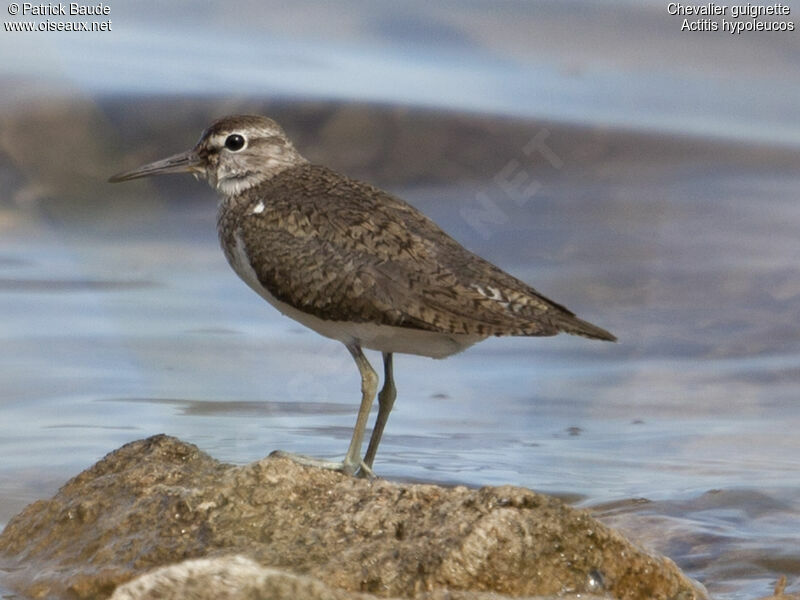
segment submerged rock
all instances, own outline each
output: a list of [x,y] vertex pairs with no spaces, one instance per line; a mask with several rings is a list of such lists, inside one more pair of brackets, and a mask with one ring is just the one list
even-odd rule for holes
[[212,582],[221,583],[230,598],[284,598],[277,590],[295,590],[295,597],[321,598],[370,597],[479,599],[484,591],[516,597],[578,594],[630,600],[654,600],[707,598],[703,589],[684,576],[670,560],[644,552],[588,515],[547,496],[511,486],[476,490],[353,479],[334,472],[300,466],[286,459],[268,458],[243,466],[223,465],[191,445],[166,436],[157,436],[123,446],[68,482],[51,500],[35,502],[12,520],[0,536],[0,551],[5,567],[13,572],[6,584],[30,597],[106,598],[116,587],[158,567],[174,566],[151,573],[117,591],[116,599],[168,597],[221,597],[221,591],[203,596],[180,586],[210,592]]

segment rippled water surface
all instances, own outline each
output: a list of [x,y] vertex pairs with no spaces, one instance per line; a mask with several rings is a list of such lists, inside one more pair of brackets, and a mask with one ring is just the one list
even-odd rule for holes
[[[4,88],[0,167],[0,523],[123,443],[162,432],[181,437],[223,461],[247,463],[277,448],[333,458],[345,452],[358,403],[359,379],[346,349],[279,315],[234,276],[216,244],[214,194],[203,184],[179,177],[113,186],[104,182],[112,172],[189,147],[212,116],[243,109],[277,115],[306,155],[390,189],[423,210],[463,244],[619,337],[617,345],[570,337],[489,340],[445,361],[396,356],[397,400],[375,466],[385,478],[480,485],[514,484],[561,495],[669,557],[721,599],[766,596],[780,574],[788,575],[791,592],[800,586],[800,265],[800,136],[793,110],[798,104],[796,41],[678,37],[658,7],[618,8],[628,19],[624,27],[590,1],[573,14],[556,2],[484,16],[478,1],[458,11],[431,9],[424,13],[370,9],[335,16],[337,29],[324,28],[328,13],[292,14],[281,34],[257,36],[247,23],[235,37],[221,13],[189,14],[174,31],[142,28],[143,16],[119,11],[120,37],[93,40],[103,52],[84,54],[86,40],[67,37],[7,46],[21,59],[4,69],[3,78],[23,84]],[[179,40],[191,45],[213,25],[220,28],[220,53],[210,62],[172,46]],[[42,85],[60,89],[58,102],[40,102]],[[253,22],[269,30],[275,23],[250,5]],[[47,52],[68,58],[57,74]],[[8,104],[28,92],[37,102]],[[572,31],[593,42],[569,44]],[[756,50],[771,60],[753,61]]]

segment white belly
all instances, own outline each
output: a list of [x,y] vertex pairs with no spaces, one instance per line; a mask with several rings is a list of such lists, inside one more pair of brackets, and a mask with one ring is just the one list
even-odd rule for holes
[[348,344],[355,343],[362,347],[389,353],[402,353],[420,355],[435,358],[443,358],[459,352],[484,339],[487,336],[456,334],[447,334],[372,323],[361,323],[325,320],[297,309],[275,298],[259,281],[255,272],[251,266],[241,237],[237,233],[235,237],[236,245],[228,255],[231,265],[238,275],[255,291],[283,314],[324,336]]

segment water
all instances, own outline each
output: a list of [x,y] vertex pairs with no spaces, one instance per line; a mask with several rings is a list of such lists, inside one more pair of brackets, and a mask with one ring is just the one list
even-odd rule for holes
[[[666,554],[723,599],[766,594],[778,574],[798,575],[798,450],[800,353],[798,349],[798,210],[794,197],[800,172],[786,166],[796,154],[777,150],[763,165],[764,149],[709,147],[700,142],[620,133],[611,136],[652,168],[642,172],[631,157],[629,170],[601,155],[580,161],[559,148],[567,140],[598,135],[552,124],[546,129],[565,162],[558,171],[530,164],[528,173],[540,186],[525,202],[514,202],[495,177],[452,184],[428,183],[393,187],[468,246],[620,336],[615,345],[574,338],[492,339],[445,361],[398,355],[395,366],[399,397],[375,466],[384,477],[479,486],[512,483],[559,495],[592,509],[635,538]],[[192,442],[221,460],[244,464],[277,448],[334,458],[346,450],[357,404],[359,377],[345,349],[280,316],[234,277],[218,248],[214,227],[215,197],[206,187],[187,178],[111,187],[99,181],[77,211],[64,199],[3,210],[0,261],[0,312],[3,316],[2,393],[0,517],[4,522],[31,500],[49,495],[67,478],[127,441],[164,431]],[[487,194],[508,218],[498,224],[463,209]],[[456,140],[465,117],[441,117]],[[666,147],[686,145],[684,159],[670,159]],[[725,163],[695,169],[704,156]],[[115,103],[104,114],[125,114]]]
[[791,117],[800,102],[800,54],[796,34],[732,35],[725,33],[681,33],[682,18],[668,14],[666,1],[552,0],[495,3],[488,0],[443,0],[434,4],[418,0],[398,4],[384,0],[368,3],[346,0],[334,3],[304,0],[287,5],[273,0],[243,0],[233,12],[226,2],[176,2],[168,5],[152,0],[113,5],[110,32],[87,35],[74,32],[0,35],[0,54],[9,57],[1,69],[16,84],[5,89],[2,96],[27,98],[30,84],[49,94],[59,91],[83,94],[215,94],[228,99],[257,94],[440,106],[464,110],[543,117],[567,121],[675,131],[796,145],[800,139],[800,124]]
[[0,183],[0,524],[121,444],[163,431],[192,442],[221,460],[244,464],[276,448],[334,458],[346,450],[357,405],[359,378],[345,349],[278,315],[234,276],[217,246],[213,192],[185,177],[111,187],[103,180],[116,171],[188,147],[213,115],[246,110],[275,114],[310,157],[389,188],[422,209],[464,244],[620,338],[614,345],[574,338],[492,339],[445,361],[399,356],[394,367],[399,394],[375,466],[386,478],[480,485],[515,484],[562,496],[670,557],[720,599],[765,596],[781,573],[799,591],[800,403],[800,239],[800,133],[792,116],[800,104],[797,37],[680,35],[661,3],[509,3],[494,12],[478,1],[451,6],[373,4],[338,12],[309,1],[274,18],[273,5],[245,3],[239,16],[214,3],[172,15],[114,5],[115,32],[109,36],[1,36],[0,44],[14,59],[3,66],[2,121]]

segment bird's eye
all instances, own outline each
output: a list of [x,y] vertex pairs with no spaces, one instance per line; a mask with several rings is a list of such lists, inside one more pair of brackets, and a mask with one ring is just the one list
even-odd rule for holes
[[226,139],[224,144],[227,149],[234,152],[241,150],[245,145],[245,139],[242,135],[238,134],[230,134]]

